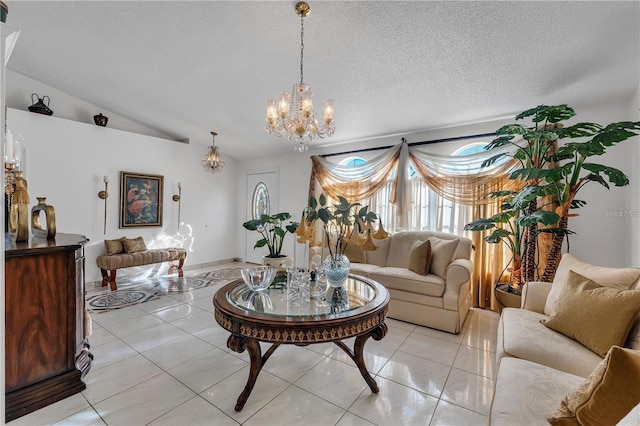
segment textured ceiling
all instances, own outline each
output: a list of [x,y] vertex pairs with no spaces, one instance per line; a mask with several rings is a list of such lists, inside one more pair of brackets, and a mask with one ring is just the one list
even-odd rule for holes
[[[305,82],[312,86],[317,112],[326,98],[336,99],[336,134],[318,143],[331,144],[481,121],[514,114],[541,103],[567,103],[576,107],[628,98],[638,85],[640,70],[640,2],[459,2],[311,1],[311,15],[305,19]],[[148,126],[177,140],[190,139],[192,143],[210,144],[210,130],[220,133],[216,140],[223,153],[241,159],[292,149],[286,138],[275,138],[264,131],[265,101],[290,88],[299,78],[299,19],[294,10],[295,1],[135,2],[68,2],[8,1],[10,26],[23,30],[8,67],[12,70]]]

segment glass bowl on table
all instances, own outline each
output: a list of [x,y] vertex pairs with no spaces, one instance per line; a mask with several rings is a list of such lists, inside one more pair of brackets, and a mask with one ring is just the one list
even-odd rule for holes
[[244,268],[240,271],[244,282],[251,291],[263,291],[269,287],[276,275],[277,269],[271,266],[266,265],[264,266],[260,266]]

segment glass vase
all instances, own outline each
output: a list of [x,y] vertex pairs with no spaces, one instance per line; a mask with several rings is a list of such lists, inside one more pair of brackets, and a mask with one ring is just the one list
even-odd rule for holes
[[343,254],[339,254],[335,255],[329,255],[324,262],[325,276],[330,286],[335,287],[341,287],[345,282],[348,276],[350,267],[350,260]]

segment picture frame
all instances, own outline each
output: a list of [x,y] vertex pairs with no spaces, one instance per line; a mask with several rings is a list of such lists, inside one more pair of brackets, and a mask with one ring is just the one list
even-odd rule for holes
[[163,183],[164,177],[160,175],[145,174],[132,172],[121,171],[120,188],[120,228],[139,227],[151,227],[162,226],[163,214]]

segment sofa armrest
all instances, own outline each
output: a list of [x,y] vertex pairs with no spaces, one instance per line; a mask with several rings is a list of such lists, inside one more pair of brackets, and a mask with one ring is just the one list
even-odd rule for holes
[[456,259],[450,263],[446,270],[445,289],[443,296],[444,309],[458,310],[458,302],[460,290],[460,287],[471,279],[473,268],[473,263],[468,259]]
[[548,295],[552,287],[552,283],[544,282],[528,282],[523,286],[522,291],[521,308],[539,313],[544,315],[544,309]]

